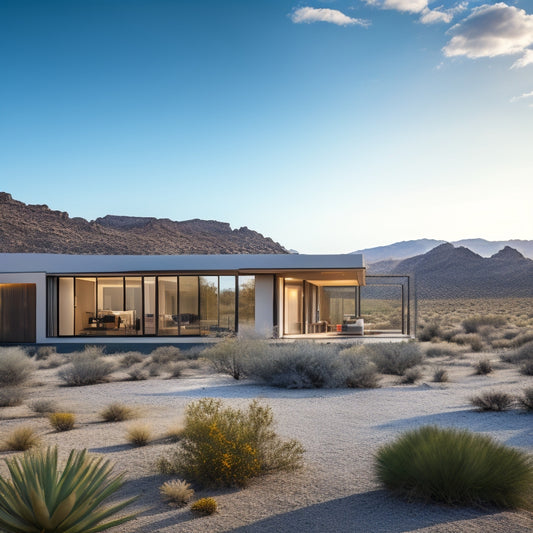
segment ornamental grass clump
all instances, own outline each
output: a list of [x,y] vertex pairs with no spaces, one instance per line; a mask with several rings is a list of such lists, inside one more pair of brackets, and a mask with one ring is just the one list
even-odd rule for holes
[[493,372],[493,369],[491,361],[487,358],[483,358],[479,360],[478,360],[476,364],[474,366],[475,374],[478,375],[488,375],[488,374]]
[[190,508],[192,512],[199,515],[204,516],[210,515],[216,513],[218,509],[218,505],[215,499],[210,497],[202,498],[193,503]]
[[113,402],[106,407],[100,414],[101,418],[106,422],[118,422],[132,419],[136,416],[136,412],[133,408],[121,403],[117,402]]
[[87,455],[87,451],[72,451],[62,472],[58,472],[58,458],[57,447],[34,453],[27,453],[22,457],[17,457],[5,460],[12,479],[5,479],[0,475],[0,530],[10,533],[32,532],[41,533],[94,533],[105,530],[133,519],[135,515],[124,516],[106,521],[135,500],[135,497],[106,507],[102,506],[103,502],[116,492],[123,484],[123,475],[111,475],[112,467],[108,461]]
[[48,416],[50,423],[55,430],[59,432],[72,430],[74,426],[75,422],[75,416],[73,413],[63,412],[57,413],[52,413]]
[[2,447],[3,450],[8,451],[26,451],[40,444],[40,438],[32,427],[28,426],[19,426],[12,430],[5,438]]
[[462,430],[425,426],[405,433],[393,442],[378,449],[375,460],[375,471],[380,482],[387,488],[409,499],[418,499],[463,505],[481,505],[490,504],[502,507],[515,508],[527,507],[531,505],[531,495],[533,491],[533,460],[528,454],[498,443],[489,437]]
[[152,431],[151,427],[146,424],[135,424],[127,429],[126,435],[128,442],[134,446],[140,447],[148,444],[152,438]]
[[241,487],[246,485],[251,478],[273,471],[289,471],[300,467],[304,450],[301,444],[295,440],[282,441],[273,430],[274,422],[271,409],[254,400],[246,410],[242,410],[224,406],[220,400],[210,399],[202,399],[191,403],[187,407],[183,434],[175,452],[170,458],[162,458],[159,462],[159,470],[165,473],[177,473],[206,487],[235,486]]
[[192,489],[190,483],[183,480],[172,480],[164,483],[160,488],[161,495],[171,504],[179,506],[182,506],[188,503],[192,498],[194,494],[194,489]]

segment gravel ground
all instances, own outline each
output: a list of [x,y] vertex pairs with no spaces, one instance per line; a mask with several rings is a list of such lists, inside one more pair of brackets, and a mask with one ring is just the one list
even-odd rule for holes
[[[405,430],[427,424],[463,428],[488,434],[502,442],[533,453],[533,415],[516,409],[500,413],[481,413],[473,411],[468,401],[470,396],[489,389],[506,390],[518,395],[526,386],[533,386],[533,378],[520,375],[514,367],[502,364],[489,376],[473,376],[472,361],[478,354],[463,359],[429,360],[421,384],[399,386],[392,377],[384,378],[382,388],[367,390],[281,390],[210,373],[205,369],[189,370],[179,379],[154,379],[138,382],[115,381],[105,384],[75,388],[60,387],[56,370],[41,370],[35,375],[40,384],[31,389],[31,399],[53,399],[65,409],[76,413],[78,424],[74,430],[63,433],[52,432],[46,419],[35,417],[27,406],[0,409],[0,438],[15,426],[30,424],[41,433],[45,444],[57,444],[63,457],[72,448],[88,448],[111,459],[116,465],[116,471],[125,471],[128,479],[119,496],[142,495],[133,507],[141,513],[136,520],[111,530],[118,532],[236,532],[298,532],[302,533],[343,532],[524,532],[533,530],[533,513],[453,507],[401,501],[380,488],[373,475],[373,455],[379,447]],[[158,487],[169,478],[156,473],[153,466],[156,459],[174,446],[161,438],[146,447],[134,448],[126,444],[125,431],[134,422],[102,423],[97,414],[113,400],[138,407],[141,420],[150,424],[156,437],[163,435],[167,428],[180,420],[188,402],[203,397],[221,398],[233,406],[245,406],[254,398],[260,398],[273,409],[279,435],[300,439],[306,449],[304,469],[295,473],[281,473],[258,479],[242,490],[198,490],[195,497],[214,496],[219,503],[219,512],[211,517],[195,518],[188,508],[174,509],[161,500]],[[436,365],[447,367],[451,383],[440,384],[429,381]],[[0,457],[11,457],[14,453],[2,452]],[[2,462],[0,472],[4,476],[7,470]]]

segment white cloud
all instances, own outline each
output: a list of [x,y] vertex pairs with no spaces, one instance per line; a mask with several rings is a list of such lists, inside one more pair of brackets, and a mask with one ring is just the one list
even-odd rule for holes
[[523,10],[500,2],[493,5],[483,5],[473,9],[472,13],[462,21],[451,28],[450,32],[454,36],[442,50],[447,57],[464,56],[471,58],[492,57],[522,53],[523,57],[512,66],[518,67],[533,63],[532,51],[527,48],[533,44],[533,15],[528,14]]
[[[522,95],[511,98],[510,102],[515,102],[524,99],[529,98],[533,98],[533,91],[530,91],[532,92],[522,94]],[[530,106],[533,105],[533,104],[530,104]]]
[[433,9],[426,8],[422,10],[420,18],[420,22],[424,24],[445,23],[450,23],[453,19],[456,14],[464,11],[467,7],[467,2],[463,2],[450,9],[445,9],[441,6],[437,8]]
[[465,10],[468,4],[466,1],[462,2],[454,7],[449,9],[444,9],[442,5],[434,9],[429,9],[429,4],[431,0],[364,0],[368,5],[410,13],[420,14],[420,22],[425,24],[444,23],[450,23],[456,14]]
[[291,15],[291,20],[295,23],[303,23],[326,22],[341,26],[354,25],[368,26],[369,22],[365,20],[350,17],[337,10],[325,8],[301,7],[303,8],[296,9]]
[[394,9],[400,11],[415,13],[419,13],[424,10],[428,8],[428,0],[385,0],[382,3],[383,7],[387,9]]
[[526,49],[524,55],[516,61],[515,62],[511,67],[512,68],[521,68],[531,64],[533,64],[533,50],[531,49]]

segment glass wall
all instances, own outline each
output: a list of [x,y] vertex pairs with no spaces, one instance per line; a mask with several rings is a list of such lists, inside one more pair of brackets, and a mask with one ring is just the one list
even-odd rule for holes
[[210,335],[218,332],[219,324],[219,304],[218,299],[219,289],[218,285],[219,283],[218,276],[199,276],[200,290],[200,331],[201,335]]
[[219,276],[219,328],[221,332],[234,332],[236,327],[235,319],[236,303],[236,280],[235,276]]
[[255,276],[238,276],[238,322],[239,332],[248,329],[253,329],[255,326]]
[[179,317],[180,323],[180,335],[200,335],[199,293],[199,280],[198,276],[180,276],[179,291],[179,305],[180,313]]
[[303,333],[303,281],[287,281],[285,283],[284,314],[284,334],[299,334]]
[[152,276],[50,277],[49,305],[49,335],[70,336],[129,336],[133,335],[184,336],[216,336],[226,332],[235,332],[238,313],[240,328],[252,328],[255,322],[255,276],[229,276],[165,275]]
[[347,322],[357,319],[356,304],[356,286],[342,287],[330,287],[326,286],[319,289],[320,320],[325,322],[333,326],[341,325]]
[[179,334],[178,325],[178,280],[177,276],[160,276],[158,279],[158,331],[160,335],[171,335],[175,336]]

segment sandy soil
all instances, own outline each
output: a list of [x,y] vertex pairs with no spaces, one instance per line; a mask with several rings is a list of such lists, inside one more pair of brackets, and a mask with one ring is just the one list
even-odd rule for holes
[[[381,488],[373,477],[373,455],[378,447],[405,430],[427,424],[465,428],[488,434],[504,443],[533,453],[533,415],[516,409],[501,413],[481,413],[473,411],[468,401],[469,397],[485,389],[499,389],[518,394],[527,386],[533,386],[533,378],[520,375],[514,367],[495,361],[496,371],[488,376],[473,376],[472,360],[481,356],[473,354],[465,358],[429,360],[425,367],[425,379],[417,385],[398,385],[392,377],[384,378],[382,388],[369,390],[281,390],[210,373],[207,369],[189,370],[179,379],[154,379],[138,382],[119,381],[86,387],[70,388],[60,386],[56,369],[37,371],[35,380],[41,384],[31,388],[31,399],[53,399],[65,409],[76,413],[78,424],[72,432],[56,433],[51,430],[47,419],[35,417],[27,406],[0,409],[0,437],[16,426],[28,423],[40,432],[45,444],[57,444],[63,457],[72,448],[88,448],[111,459],[116,465],[116,471],[127,472],[127,481],[119,496],[142,495],[133,507],[141,513],[136,520],[111,531],[120,532],[260,532],[298,532],[302,533],[343,532],[524,532],[533,530],[533,513],[459,508],[432,504],[408,503],[392,496]],[[181,417],[188,402],[203,397],[221,398],[235,406],[246,406],[252,398],[259,398],[272,407],[280,435],[299,439],[306,448],[304,469],[295,473],[268,476],[257,480],[244,490],[197,490],[196,497],[215,496],[219,504],[219,512],[211,517],[197,518],[186,508],[172,508],[161,500],[158,487],[169,478],[155,473],[154,460],[174,446],[160,439],[145,447],[135,448],[126,443],[125,430],[132,422],[100,423],[98,413],[112,401],[120,401],[139,408],[142,420],[150,423],[156,436],[160,436]],[[434,367],[443,365],[449,370],[451,382],[444,384],[430,382]],[[6,475],[6,466],[1,463],[0,473]],[[2,452],[0,457],[11,457],[14,453]]]

